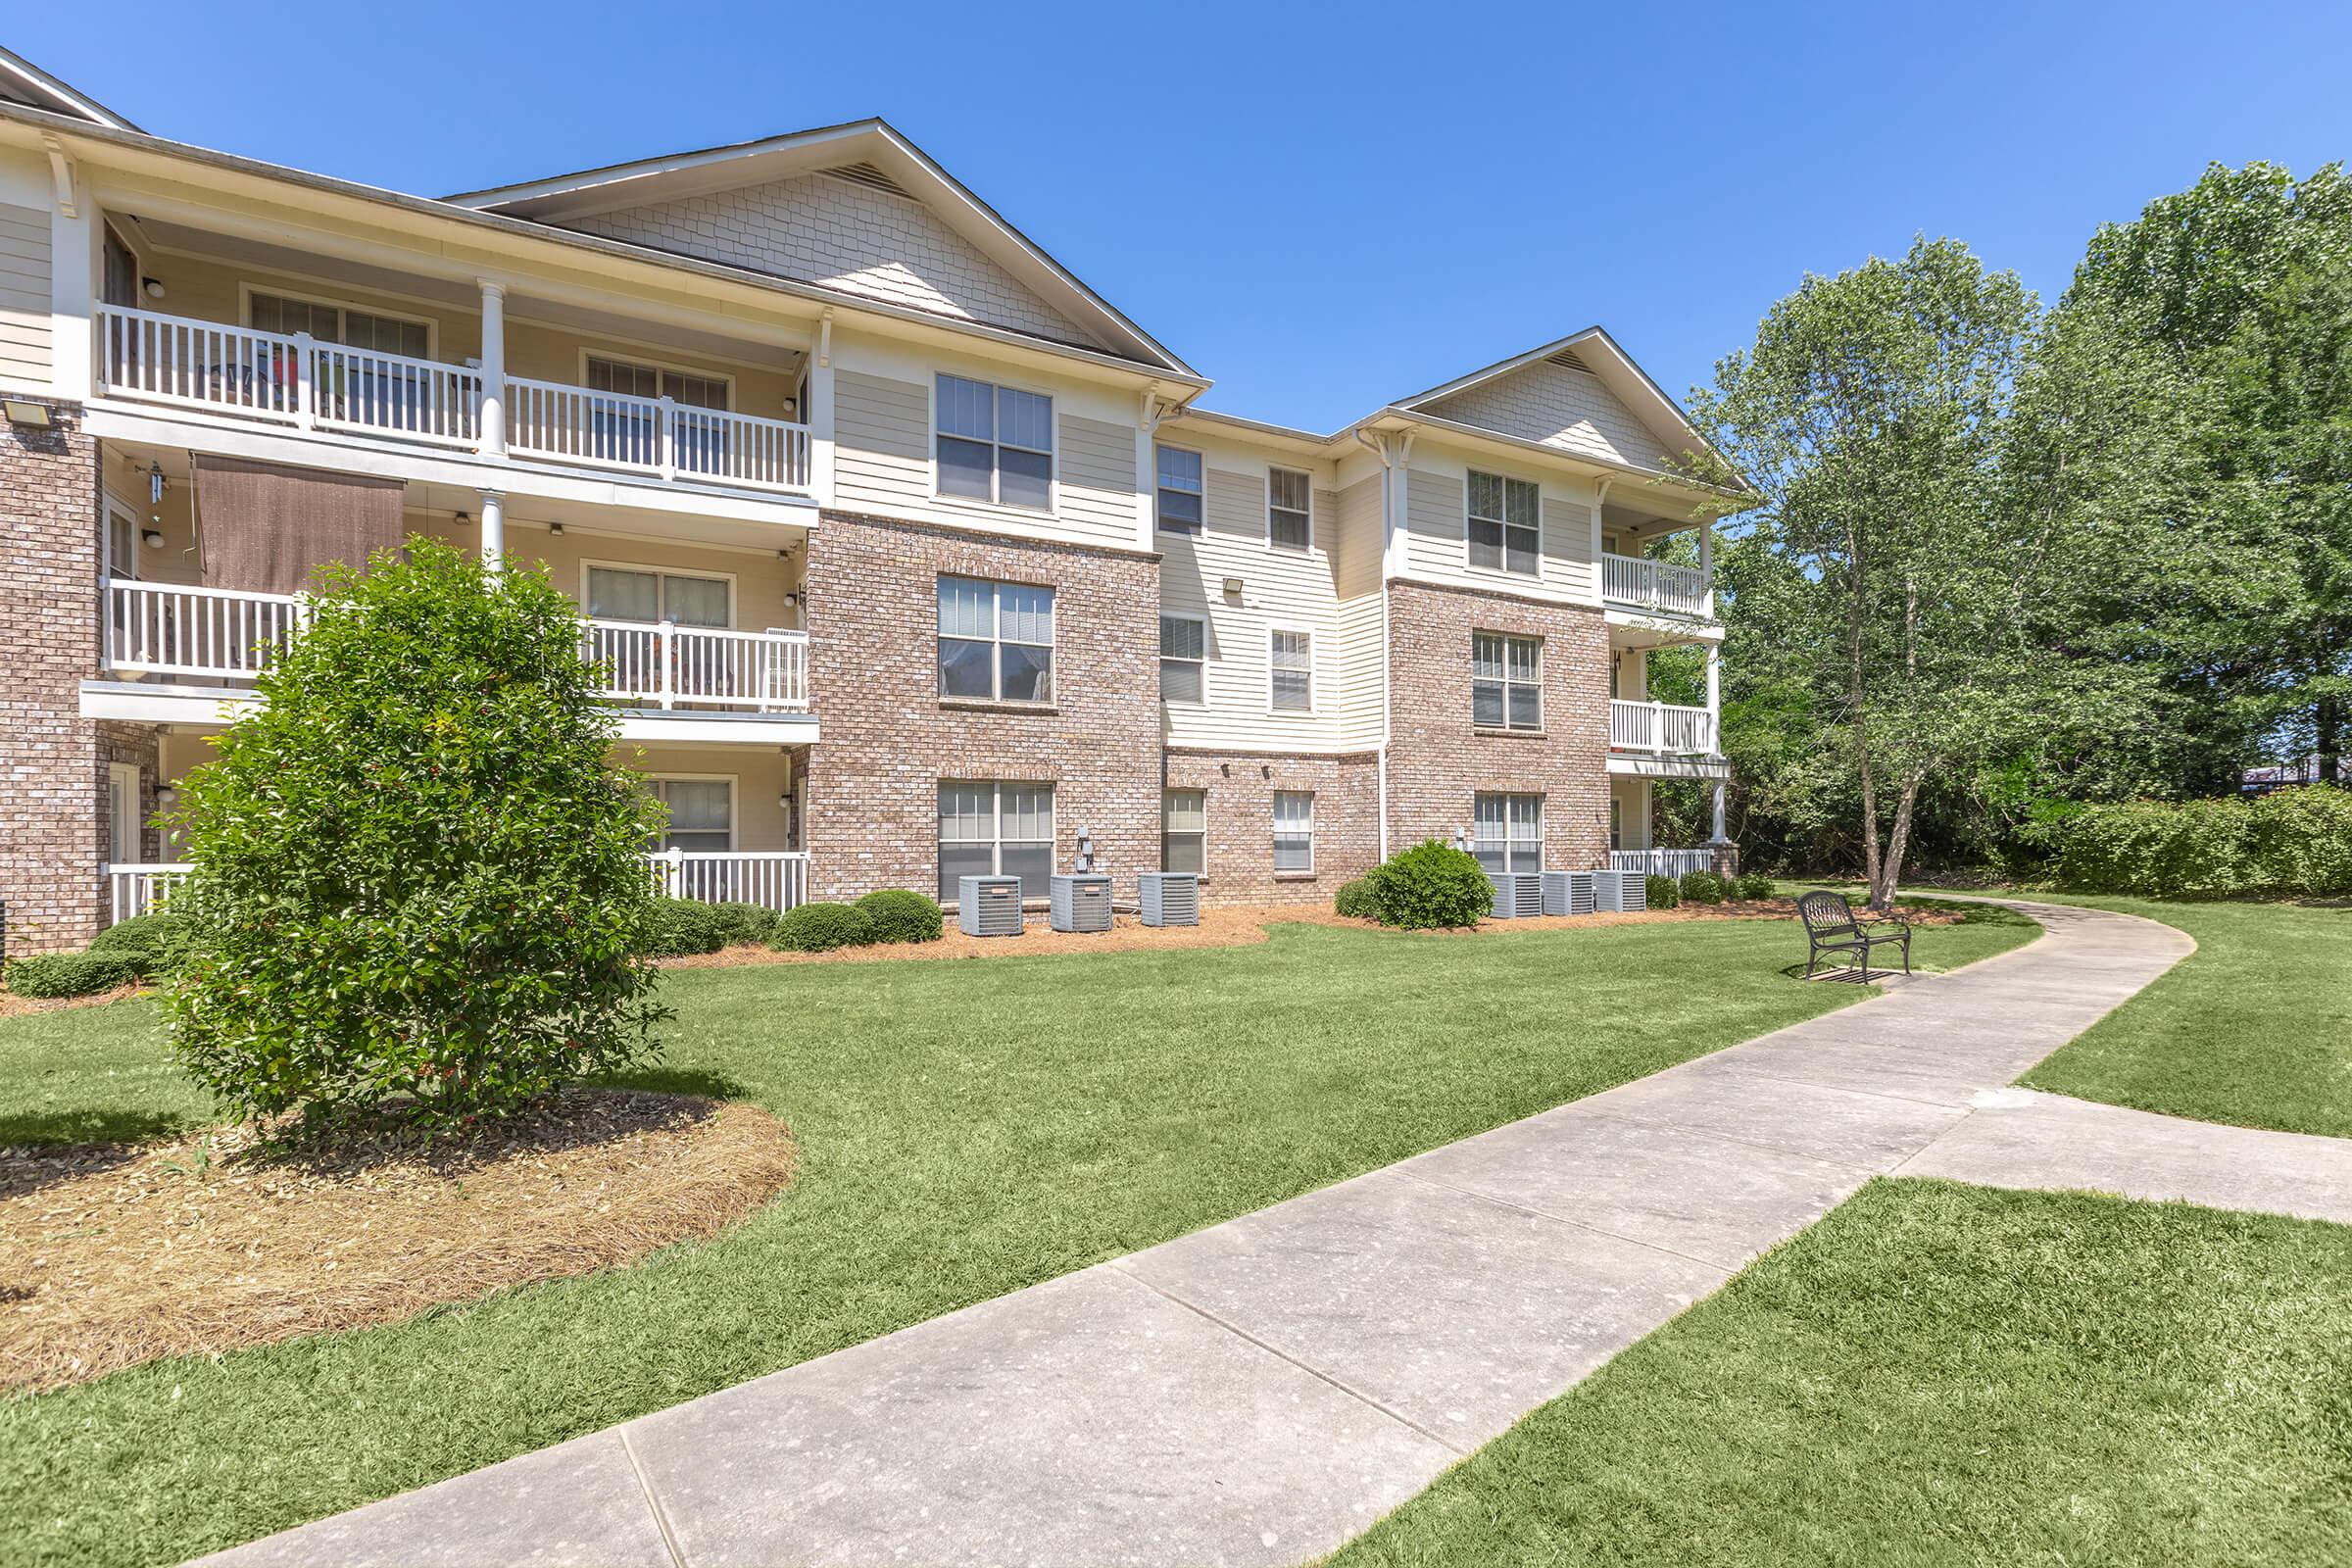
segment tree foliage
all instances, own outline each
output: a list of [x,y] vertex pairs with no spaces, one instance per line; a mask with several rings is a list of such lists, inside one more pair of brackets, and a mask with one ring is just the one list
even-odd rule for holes
[[606,765],[617,724],[580,652],[577,612],[540,573],[484,571],[445,545],[419,538],[359,571],[326,567],[308,627],[257,679],[264,705],[217,740],[217,759],[188,775],[179,810],[194,875],[172,906],[191,920],[191,955],[168,996],[172,1049],[192,1076],[244,1115],[298,1111],[314,1130],[389,1103],[429,1124],[501,1110],[572,1078],[635,1062],[654,1051],[656,970],[642,953],[654,898],[643,855],[663,814],[630,771]]

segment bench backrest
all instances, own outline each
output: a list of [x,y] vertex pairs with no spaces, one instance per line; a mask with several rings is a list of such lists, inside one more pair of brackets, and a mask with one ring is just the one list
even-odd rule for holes
[[1804,894],[1796,901],[1797,910],[1809,933],[1816,935],[1848,933],[1857,929],[1850,904],[1843,896],[1831,891],[1821,890]]

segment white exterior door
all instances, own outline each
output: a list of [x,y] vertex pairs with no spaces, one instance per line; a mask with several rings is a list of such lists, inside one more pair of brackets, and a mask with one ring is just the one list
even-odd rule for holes
[[109,859],[116,863],[137,863],[141,861],[141,772],[136,764],[111,763],[108,772]]

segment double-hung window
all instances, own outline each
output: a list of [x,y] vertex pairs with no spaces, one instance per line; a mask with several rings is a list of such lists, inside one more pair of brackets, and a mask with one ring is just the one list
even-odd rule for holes
[[1163,791],[1162,871],[1200,873],[1205,872],[1205,792],[1200,790],[1172,790]]
[[1053,674],[1054,592],[1051,588],[944,576],[938,579],[938,662],[940,694],[944,697],[1018,702],[1048,702],[1054,698]]
[[1533,576],[1539,574],[1539,487],[1532,482],[1472,470],[1468,474],[1468,545],[1470,565]]
[[1034,511],[1050,511],[1053,468],[1053,400],[1048,396],[940,373],[936,381],[938,493]]
[[1311,872],[1313,868],[1313,792],[1276,791],[1273,798],[1273,869],[1277,872]]
[[1160,445],[1155,449],[1157,477],[1156,504],[1157,530],[1163,532],[1196,536],[1201,534],[1203,521],[1203,460],[1200,452]]
[[1205,620],[1197,616],[1162,613],[1159,618],[1160,649],[1159,662],[1160,696],[1163,702],[1193,705],[1204,703]]
[[592,565],[587,568],[586,595],[588,615],[595,618],[650,623],[666,620],[682,626],[724,628],[730,626],[731,582],[726,578],[617,566]]
[[1534,794],[1481,794],[1474,796],[1473,852],[1482,866],[1491,872],[1531,872],[1543,869],[1543,796]]
[[255,291],[249,297],[250,325],[258,331],[291,334],[306,333],[322,343],[342,345],[372,352],[423,358],[428,354],[429,330],[426,322],[295,297]]
[[1542,639],[1484,632],[1473,632],[1473,722],[1476,727],[1535,731],[1542,729]]
[[1276,548],[1302,551],[1311,548],[1311,478],[1306,472],[1280,467],[1270,469],[1268,483],[1268,543]]
[[939,787],[939,896],[942,904],[957,901],[959,878],[969,875],[1004,875],[1020,877],[1023,899],[1043,899],[1048,893],[1054,847],[1054,786],[1050,783],[942,781]]
[[1269,705],[1272,710],[1309,712],[1313,710],[1313,686],[1311,635],[1302,631],[1274,630],[1270,634]]
[[586,382],[589,390],[652,400],[666,396],[676,404],[720,412],[728,409],[730,389],[727,379],[591,355],[586,359]]
[[668,808],[668,824],[655,846],[658,851],[675,849],[691,853],[731,851],[733,839],[733,783],[732,779],[656,778],[649,781],[653,795]]

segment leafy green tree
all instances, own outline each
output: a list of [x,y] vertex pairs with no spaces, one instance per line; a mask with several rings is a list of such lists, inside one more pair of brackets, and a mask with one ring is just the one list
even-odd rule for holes
[[388,1104],[433,1126],[508,1108],[571,1079],[635,1062],[656,1052],[655,967],[641,953],[655,902],[643,851],[663,815],[630,771],[606,765],[617,724],[580,652],[580,622],[572,605],[538,572],[486,572],[447,546],[420,537],[359,571],[324,567],[308,627],[257,679],[265,705],[216,741],[217,759],[189,774],[179,810],[195,874],[172,907],[191,918],[191,956],[168,995],[171,1045],[179,1063],[241,1115],[299,1111],[311,1131]]

